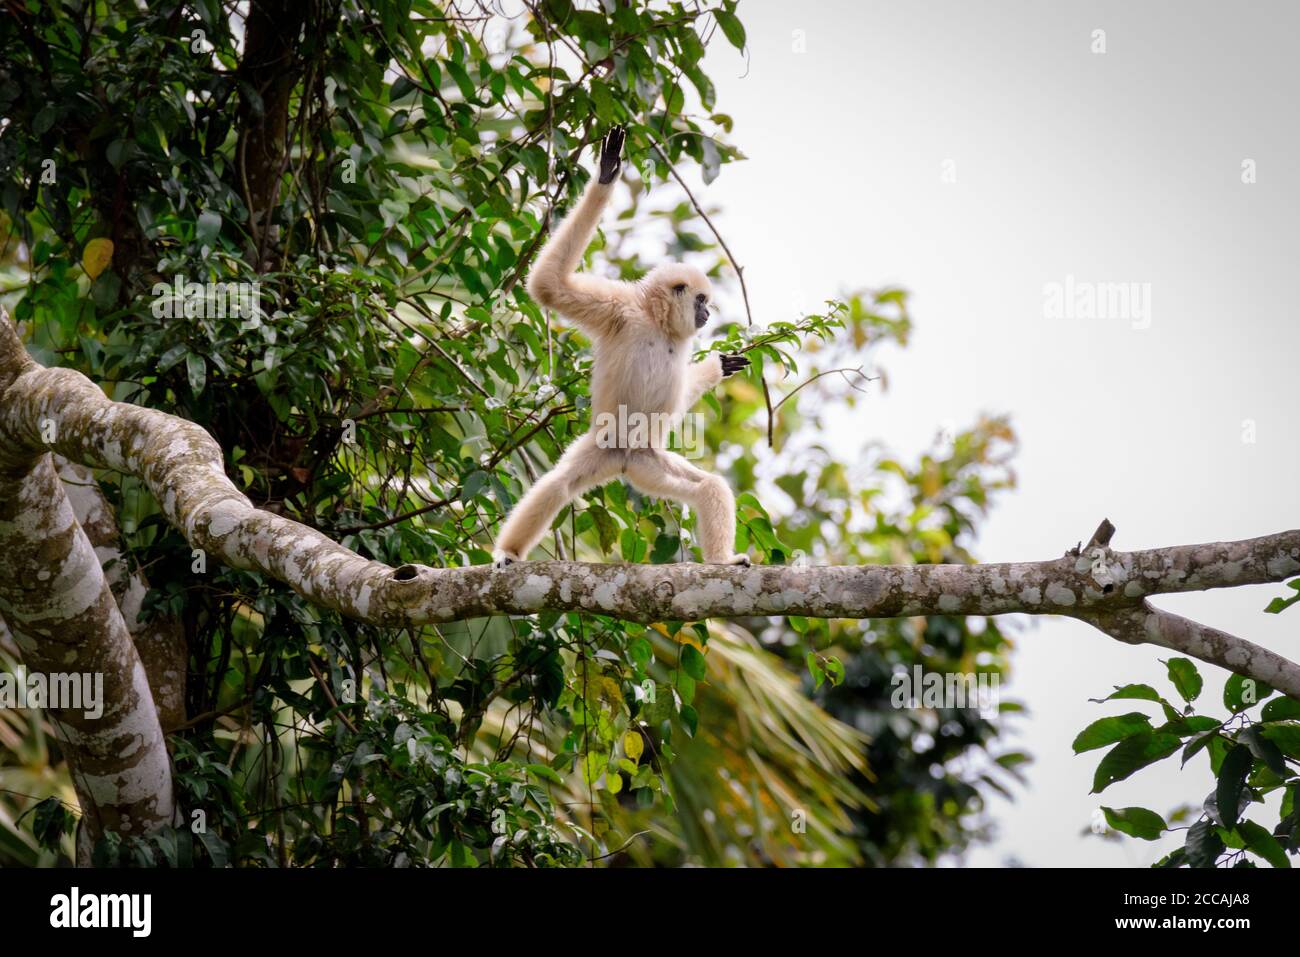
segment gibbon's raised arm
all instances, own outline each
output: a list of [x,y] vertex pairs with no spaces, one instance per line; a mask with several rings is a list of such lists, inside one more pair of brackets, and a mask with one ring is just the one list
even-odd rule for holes
[[621,163],[620,155],[625,135],[623,129],[615,126],[604,139],[601,151],[599,176],[591,180],[574,210],[565,219],[538,256],[526,283],[527,292],[539,305],[556,310],[590,334],[598,336],[611,330],[620,317],[629,292],[625,283],[575,272],[594,234],[601,215],[612,193]]

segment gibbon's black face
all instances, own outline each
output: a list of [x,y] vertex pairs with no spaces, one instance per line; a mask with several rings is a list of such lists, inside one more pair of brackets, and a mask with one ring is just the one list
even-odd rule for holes
[[[707,306],[707,296],[701,292],[695,296],[693,305],[695,326],[697,330],[701,329],[708,323],[709,313]],[[673,287],[674,293],[680,296],[685,295],[688,287],[682,282]]]

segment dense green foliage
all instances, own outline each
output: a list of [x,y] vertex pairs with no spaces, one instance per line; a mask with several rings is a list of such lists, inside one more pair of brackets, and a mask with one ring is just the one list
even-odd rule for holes
[[[587,421],[589,356],[581,337],[541,313],[520,283],[550,226],[586,181],[590,147],[611,122],[627,125],[630,193],[591,267],[632,277],[662,255],[691,259],[725,285],[733,275],[694,203],[667,184],[675,168],[700,167],[706,184],[739,155],[701,61],[707,42],[745,46],[734,3],[535,3],[517,20],[419,0],[254,2],[247,24],[217,2],[29,1],[0,22],[0,199],[5,217],[4,296],[40,361],[79,368],[117,399],[171,411],[208,427],[227,452],[228,471],[252,499],[386,563],[482,564],[502,514]],[[1026,757],[998,751],[999,722],[971,712],[898,711],[889,705],[888,675],[897,668],[1005,673],[1010,642],[992,620],[664,622],[649,628],[591,615],[549,614],[391,633],[338,618],[257,575],[202,564],[133,479],[104,474],[130,553],[150,579],[149,613],[179,617],[188,643],[187,725],[171,736],[185,825],[145,842],[101,844],[99,862],[286,866],[636,863],[910,864],[962,851],[984,828],[983,797]],[[879,343],[904,343],[911,323],[899,289],[831,301],[820,316],[732,318],[705,347],[747,352],[754,365],[708,401],[705,445],[738,490],[739,544],[765,563],[960,561],[994,492],[1011,484],[1007,423],[983,419],[909,465],[870,445],[854,465],[818,440],[826,411],[880,385],[830,370],[868,368]],[[0,714],[0,861],[33,863],[70,850],[67,772],[36,717]],[[660,563],[691,557],[691,519],[616,482],[563,512],[545,546],[558,556]],[[260,314],[165,316],[159,289],[180,283],[259,282]]]
[[[1223,717],[1196,713],[1196,702],[1201,699],[1203,680],[1193,661],[1177,656],[1166,661],[1168,679],[1183,704],[1177,706],[1147,683],[1118,686],[1104,701],[1141,701],[1158,707],[1162,723],[1156,725],[1146,713],[1132,712],[1100,718],[1081,732],[1073,743],[1076,754],[1108,746],[1095,771],[1093,793],[1100,793],[1110,785],[1162,760],[1180,760],[1180,768],[1208,766],[1214,784],[1202,803],[1179,806],[1165,816],[1144,807],[1101,808],[1107,826],[1117,833],[1144,840],[1156,840],[1173,830],[1185,830],[1185,843],[1156,864],[1163,867],[1257,866],[1257,860],[1282,869],[1291,867],[1290,856],[1300,851],[1300,702],[1252,679],[1231,675],[1222,695]],[[1278,614],[1296,601],[1296,595],[1272,600],[1266,611]],[[1300,595],[1299,578],[1288,585]]]

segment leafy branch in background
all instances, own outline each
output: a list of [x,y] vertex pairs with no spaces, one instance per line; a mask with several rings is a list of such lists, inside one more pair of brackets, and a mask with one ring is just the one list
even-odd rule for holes
[[[1194,702],[1200,700],[1204,682],[1193,661],[1176,657],[1166,661],[1168,677],[1183,705],[1175,705],[1148,684],[1131,684],[1119,687],[1102,701],[1143,701],[1159,707],[1158,725],[1143,711],[1103,717],[1086,727],[1073,742],[1076,754],[1109,747],[1095,770],[1093,793],[1099,793],[1146,767],[1177,757],[1182,768],[1205,757],[1215,784],[1202,803],[1177,809],[1167,818],[1145,807],[1100,808],[1110,829],[1134,838],[1155,841],[1176,830],[1185,830],[1185,843],[1157,862],[1156,867],[1256,866],[1257,859],[1274,867],[1290,868],[1290,856],[1300,852],[1297,800],[1300,790],[1300,700],[1278,695],[1265,684],[1233,674],[1225,684],[1222,703],[1227,717],[1196,714]],[[1258,819],[1271,816],[1276,799],[1277,822],[1268,827]]]
[[1300,601],[1300,579],[1294,579],[1286,584],[1296,593],[1290,596],[1278,597],[1271,600],[1265,611],[1271,614],[1278,614],[1292,605]]

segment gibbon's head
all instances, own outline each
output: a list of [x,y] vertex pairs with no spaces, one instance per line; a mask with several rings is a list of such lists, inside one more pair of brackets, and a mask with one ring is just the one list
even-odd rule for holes
[[672,338],[683,340],[690,338],[707,323],[709,316],[708,304],[711,294],[711,285],[707,277],[698,268],[678,263],[667,263],[656,267],[641,280],[645,308],[648,316]]

